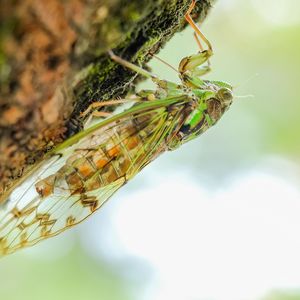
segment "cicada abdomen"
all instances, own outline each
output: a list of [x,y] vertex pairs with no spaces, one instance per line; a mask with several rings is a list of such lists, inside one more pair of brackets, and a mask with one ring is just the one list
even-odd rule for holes
[[8,253],[35,243],[42,239],[55,235],[69,227],[80,222],[96,210],[119,188],[137,173],[144,166],[165,149],[162,145],[165,138],[166,119],[170,114],[163,108],[157,111],[145,113],[122,120],[122,119],[112,122],[108,125],[87,135],[78,142],[60,153],[56,153],[57,158],[49,158],[54,162],[47,162],[26,181],[26,185],[19,186],[10,196],[6,203],[2,204],[0,211],[0,252]]
[[[124,180],[131,178],[134,170],[137,165],[149,155],[147,145],[150,137],[157,125],[155,120],[151,120],[151,115],[147,115],[146,117],[134,118],[123,123],[118,126],[116,124],[112,126],[109,131],[104,129],[101,133],[95,132],[88,140],[80,142],[80,147],[74,150],[74,153],[68,158],[63,166],[55,173],[36,183],[36,189],[40,196],[44,198],[52,194],[56,189],[63,189],[72,195],[83,194],[111,184],[116,180],[124,178]],[[94,203],[91,207],[98,206]]]

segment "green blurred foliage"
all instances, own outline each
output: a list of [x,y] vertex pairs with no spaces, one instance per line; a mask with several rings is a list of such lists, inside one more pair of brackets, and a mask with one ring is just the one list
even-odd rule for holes
[[92,259],[78,248],[66,255],[48,260],[44,257],[34,258],[34,256],[28,256],[23,253],[12,255],[6,258],[2,259],[0,269],[0,298],[10,300],[42,300],[62,299],[66,300],[97,299],[119,300],[120,299],[131,299],[126,288],[126,281],[119,276],[114,270],[105,263],[98,260],[96,261]]
[[275,291],[273,292],[272,292],[268,295],[261,300],[300,300],[300,291],[289,292]]

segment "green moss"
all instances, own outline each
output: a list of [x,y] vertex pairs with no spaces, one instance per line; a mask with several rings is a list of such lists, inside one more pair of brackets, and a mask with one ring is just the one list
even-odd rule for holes
[[138,3],[132,2],[128,4],[125,10],[124,9],[122,16],[123,14],[124,19],[128,20],[130,22],[137,22],[141,20],[142,16],[141,12],[140,11],[140,6]]
[[4,19],[0,21],[0,84],[1,90],[5,88],[3,87],[8,83],[10,71],[10,67],[9,64],[8,59],[5,54],[4,47],[4,42],[6,37],[12,34],[12,32],[16,26],[16,20],[13,18],[7,18],[9,19]]

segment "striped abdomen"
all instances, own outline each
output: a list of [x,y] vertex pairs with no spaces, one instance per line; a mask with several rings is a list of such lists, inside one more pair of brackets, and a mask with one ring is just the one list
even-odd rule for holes
[[40,196],[45,197],[54,193],[57,188],[60,192],[64,191],[70,194],[79,194],[106,186],[118,179],[124,177],[125,181],[133,176],[136,164],[141,164],[147,155],[147,150],[145,146],[153,133],[154,128],[156,128],[156,122],[151,119],[151,115],[146,117],[141,117],[114,125],[107,129],[86,138],[77,148],[62,167],[54,174],[36,183],[36,189]]

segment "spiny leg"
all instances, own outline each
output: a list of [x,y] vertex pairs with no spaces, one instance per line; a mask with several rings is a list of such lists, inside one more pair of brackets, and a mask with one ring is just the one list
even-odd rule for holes
[[[212,48],[211,44],[207,38],[205,36],[200,30],[198,26],[194,21],[191,16],[191,13],[194,8],[196,4],[197,0],[192,0],[192,3],[191,3],[189,8],[185,15],[185,18],[187,22],[188,22],[195,32],[203,41],[207,46],[210,51],[212,52]],[[202,47],[203,46],[199,46],[201,51],[203,50]]]
[[[188,10],[185,15],[186,22],[187,21],[195,32],[194,34],[195,38],[200,50],[200,52],[194,55],[183,58],[179,65],[179,72],[183,75],[188,74],[192,77],[201,76],[205,74],[210,71],[210,66],[209,59],[213,53],[211,44],[205,36],[200,30],[198,26],[194,21],[190,15],[196,4],[196,0],[192,0],[192,2]],[[201,40],[207,45],[208,49],[204,50],[202,45]],[[202,66],[205,62],[208,65]]]
[[[99,111],[93,111],[93,110],[101,107],[113,105],[117,104],[126,103],[133,101],[140,101],[142,97],[135,97],[137,98],[125,99],[113,100],[102,102],[95,102],[90,105],[82,114],[81,112],[81,117],[85,117],[87,115],[92,111],[92,116],[99,117],[106,117],[111,115],[110,113]],[[114,54],[113,51],[109,50],[108,53],[110,56],[110,58],[119,64],[138,73],[146,77],[151,79],[155,84],[159,86],[162,80],[161,80],[155,75],[136,65],[131,63],[132,62],[127,61],[120,57]],[[146,95],[146,99],[151,100],[155,99],[152,92]],[[143,97],[144,99],[145,101],[145,97]]]
[[[168,94],[173,91],[177,92],[178,88],[178,84],[165,80],[161,80],[156,76],[140,67],[133,64],[127,61],[116,55],[111,51],[107,51],[112,59],[118,63],[146,77],[151,79],[157,86],[159,89],[163,90]],[[140,96],[145,100],[149,100],[150,101],[155,99],[156,98],[152,91],[142,91],[137,94]]]
[[87,109],[79,115],[82,117],[86,117],[84,116],[88,115],[91,111],[93,116],[102,117],[106,117],[111,116],[111,112],[97,111],[98,107],[99,108],[107,106],[111,106],[119,104],[122,104],[134,101],[138,101],[140,99],[136,98],[137,99],[131,98],[133,99],[123,99],[111,100],[107,101],[95,102],[91,103]]
[[134,71],[139,74],[151,79],[154,83],[157,83],[159,80],[157,76],[134,64],[130,63],[132,62],[127,61],[120,57],[116,55],[110,50],[108,52],[109,56],[110,54],[111,59],[123,66]]
[[194,33],[194,37],[196,41],[196,44],[197,42],[199,49],[200,47],[200,52],[204,51],[204,49],[198,36],[195,31]]
[[101,111],[97,110],[103,107],[104,107],[133,102],[137,102],[141,101],[141,97],[132,97],[128,98],[122,99],[119,98],[115,100],[96,102],[91,103],[85,111],[80,114],[80,117],[85,118],[87,115],[88,117],[85,121],[85,126],[89,126],[93,118],[93,117],[100,118],[105,118],[110,117],[114,114],[111,112]]

